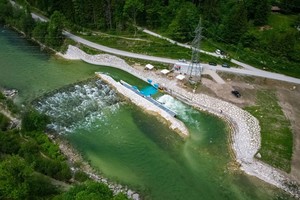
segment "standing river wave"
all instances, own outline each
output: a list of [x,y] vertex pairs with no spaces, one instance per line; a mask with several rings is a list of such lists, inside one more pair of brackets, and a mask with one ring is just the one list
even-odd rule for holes
[[95,120],[100,120],[105,122],[105,112],[113,112],[118,109],[121,102],[117,94],[108,85],[104,84],[101,80],[97,80],[86,83],[82,85],[75,85],[65,90],[61,91],[57,93],[52,96],[41,99],[36,103],[36,109],[50,117],[52,123],[48,125],[48,128],[51,129],[60,134],[70,133],[79,128],[89,128]]

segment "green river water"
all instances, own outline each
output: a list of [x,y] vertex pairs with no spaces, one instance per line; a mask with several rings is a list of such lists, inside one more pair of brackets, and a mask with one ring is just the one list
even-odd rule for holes
[[[175,111],[188,128],[190,132],[190,137],[184,140],[155,117],[145,113],[135,106],[123,100],[105,84],[98,80],[94,79],[67,87],[40,99],[36,106],[41,112],[45,112],[53,119],[50,127],[58,132],[83,154],[86,159],[106,177],[139,191],[145,199],[154,199],[158,200],[179,199],[186,200],[203,199],[291,199],[280,190],[253,177],[246,175],[235,167],[233,159],[230,155],[230,147],[228,141],[230,134],[225,123],[213,116],[196,110],[167,95],[160,95],[156,98]],[[123,79],[130,83],[139,87],[145,87],[145,83],[120,70],[99,66],[90,65],[79,61],[67,61],[50,55],[41,51],[39,47],[27,41],[14,32],[0,27],[0,87],[19,89],[19,96],[16,101],[20,104],[26,104],[48,92],[58,89],[64,86],[94,77],[94,71],[101,71],[109,74],[116,79]]]

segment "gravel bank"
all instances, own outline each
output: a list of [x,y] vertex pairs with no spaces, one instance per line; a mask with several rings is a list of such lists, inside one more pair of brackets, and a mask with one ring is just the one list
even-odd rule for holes
[[80,167],[71,167],[72,172],[74,173],[79,170],[81,170],[87,174],[90,178],[94,180],[105,184],[112,190],[114,195],[118,194],[119,193],[124,193],[129,198],[133,200],[141,200],[140,196],[136,191],[132,190],[126,186],[123,186],[119,184],[115,183],[100,175],[86,162],[84,160],[81,156],[80,153],[73,149],[71,145],[67,142],[66,141],[56,137],[57,136],[49,134],[49,138],[56,144],[59,144],[59,147],[65,156],[66,155],[70,163],[74,166],[78,165],[78,163],[80,163]]
[[290,187],[298,184],[295,181],[291,180],[282,172],[254,158],[260,147],[260,128],[258,120],[247,112],[240,108],[230,103],[202,94],[196,94],[187,91],[183,88],[179,86],[177,80],[167,78],[162,76],[158,73],[153,71],[139,70],[130,66],[123,60],[115,56],[106,54],[94,55],[89,55],[76,47],[70,45],[66,53],[65,58],[80,59],[86,62],[97,65],[102,65],[115,67],[123,70],[143,80],[150,79],[166,88],[168,93],[182,100],[187,103],[200,109],[211,113],[223,118],[234,126],[234,130],[232,134],[232,147],[235,154],[236,160],[240,165],[241,169],[246,173],[257,177],[284,190],[297,198],[300,198],[300,191],[298,187]]

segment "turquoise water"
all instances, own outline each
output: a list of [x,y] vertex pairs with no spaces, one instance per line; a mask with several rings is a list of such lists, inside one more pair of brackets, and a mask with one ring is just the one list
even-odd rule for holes
[[148,86],[140,90],[141,93],[146,96],[151,96],[157,93],[158,91],[158,89],[152,86]]
[[[129,186],[140,191],[146,199],[290,199],[282,191],[255,178],[246,175],[237,168],[231,156],[228,141],[229,134],[226,125],[219,119],[211,115],[200,112],[166,95],[157,98],[177,113],[179,118],[186,124],[190,132],[190,137],[184,140],[171,130],[158,118],[145,113],[135,106],[125,101],[101,81],[91,81],[74,85],[56,92],[40,100],[38,108],[52,117],[52,123],[49,127],[55,129],[80,151],[89,162],[103,174],[113,180]],[[18,89],[20,93],[19,102],[26,103],[45,93],[69,84],[92,77],[95,71],[102,71],[109,74],[116,79],[122,79],[141,88],[146,87],[147,83],[133,77],[129,74],[116,69],[91,65],[80,62],[62,60],[40,51],[38,47],[20,38],[13,32],[6,30],[0,29],[0,85]]]

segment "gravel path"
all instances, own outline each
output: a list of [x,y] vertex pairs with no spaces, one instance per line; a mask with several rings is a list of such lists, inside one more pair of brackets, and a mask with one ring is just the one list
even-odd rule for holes
[[300,199],[300,191],[298,187],[288,187],[291,185],[298,185],[295,181],[290,180],[284,173],[254,158],[260,147],[260,128],[258,120],[247,112],[240,108],[230,103],[202,94],[189,92],[179,86],[177,80],[167,78],[154,71],[140,70],[134,68],[130,66],[123,60],[115,56],[106,54],[94,55],[89,55],[76,47],[70,45],[64,57],[70,59],[80,59],[86,62],[97,65],[102,65],[115,67],[123,70],[143,80],[151,79],[153,82],[158,83],[163,87],[167,88],[167,92],[185,102],[202,110],[207,111],[221,117],[230,123],[234,129],[232,135],[232,147],[235,153],[236,160],[240,165],[241,169],[245,171],[247,174],[255,176],[286,191],[295,197]]

